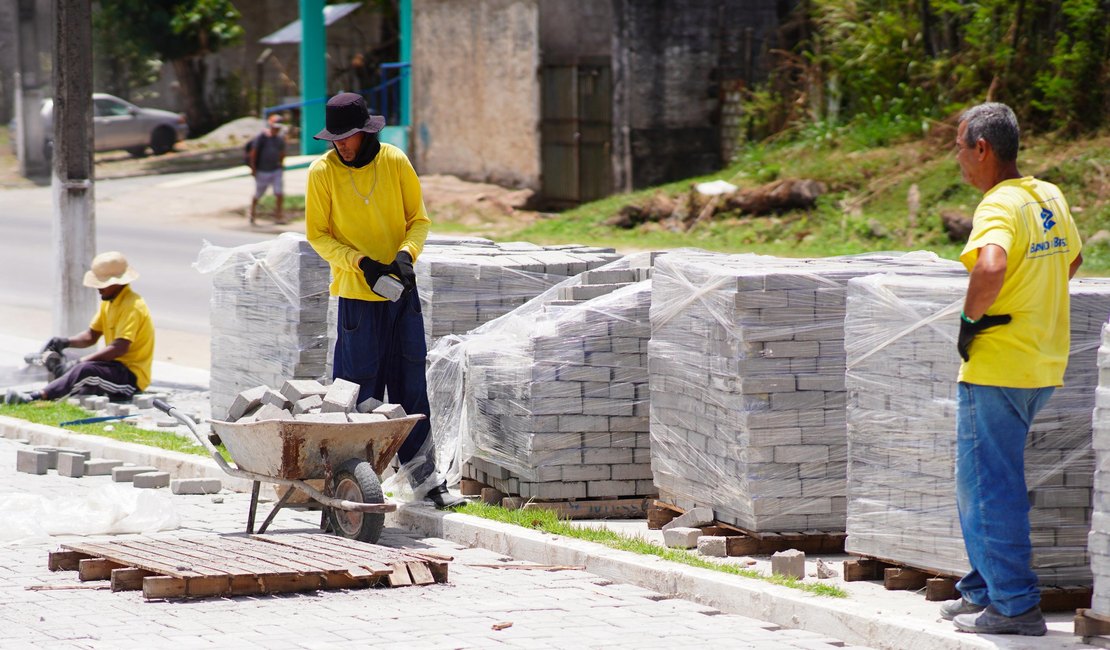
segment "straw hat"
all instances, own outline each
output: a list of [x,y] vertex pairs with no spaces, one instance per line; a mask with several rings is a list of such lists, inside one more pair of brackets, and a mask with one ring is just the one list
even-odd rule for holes
[[128,263],[123,254],[115,251],[99,254],[93,259],[90,270],[86,272],[83,281],[84,286],[99,289],[115,285],[126,285],[137,279],[139,275]]

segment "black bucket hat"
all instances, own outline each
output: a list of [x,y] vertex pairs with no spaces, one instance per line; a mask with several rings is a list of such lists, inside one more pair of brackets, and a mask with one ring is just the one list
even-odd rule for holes
[[370,115],[365,100],[360,94],[346,92],[338,94],[330,99],[326,105],[326,127],[313,137],[318,140],[334,141],[344,139],[360,131],[373,134],[381,131],[385,124],[385,117],[377,115]]

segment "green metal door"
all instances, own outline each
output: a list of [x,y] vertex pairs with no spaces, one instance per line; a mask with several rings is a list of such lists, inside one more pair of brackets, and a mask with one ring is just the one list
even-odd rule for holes
[[541,133],[542,163],[542,191],[545,202],[554,206],[570,206],[606,196],[612,192],[611,149],[612,88],[610,68],[606,65],[569,64],[565,65],[545,65],[542,69],[542,110]]

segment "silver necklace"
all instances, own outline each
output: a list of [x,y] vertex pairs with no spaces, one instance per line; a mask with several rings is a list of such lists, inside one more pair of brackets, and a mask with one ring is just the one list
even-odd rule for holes
[[375,160],[373,164],[374,172],[374,176],[369,194],[364,195],[359,191],[355,182],[351,168],[347,168],[351,185],[353,190],[359,197],[363,199],[364,204],[369,204],[375,190],[376,190],[377,174],[376,166],[377,160]]

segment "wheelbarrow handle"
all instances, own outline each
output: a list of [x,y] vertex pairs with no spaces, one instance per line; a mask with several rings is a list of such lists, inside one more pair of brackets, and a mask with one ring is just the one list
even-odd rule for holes
[[152,401],[152,406],[159,410],[168,415],[170,415],[171,405],[167,403],[167,402],[160,398],[157,398]]

